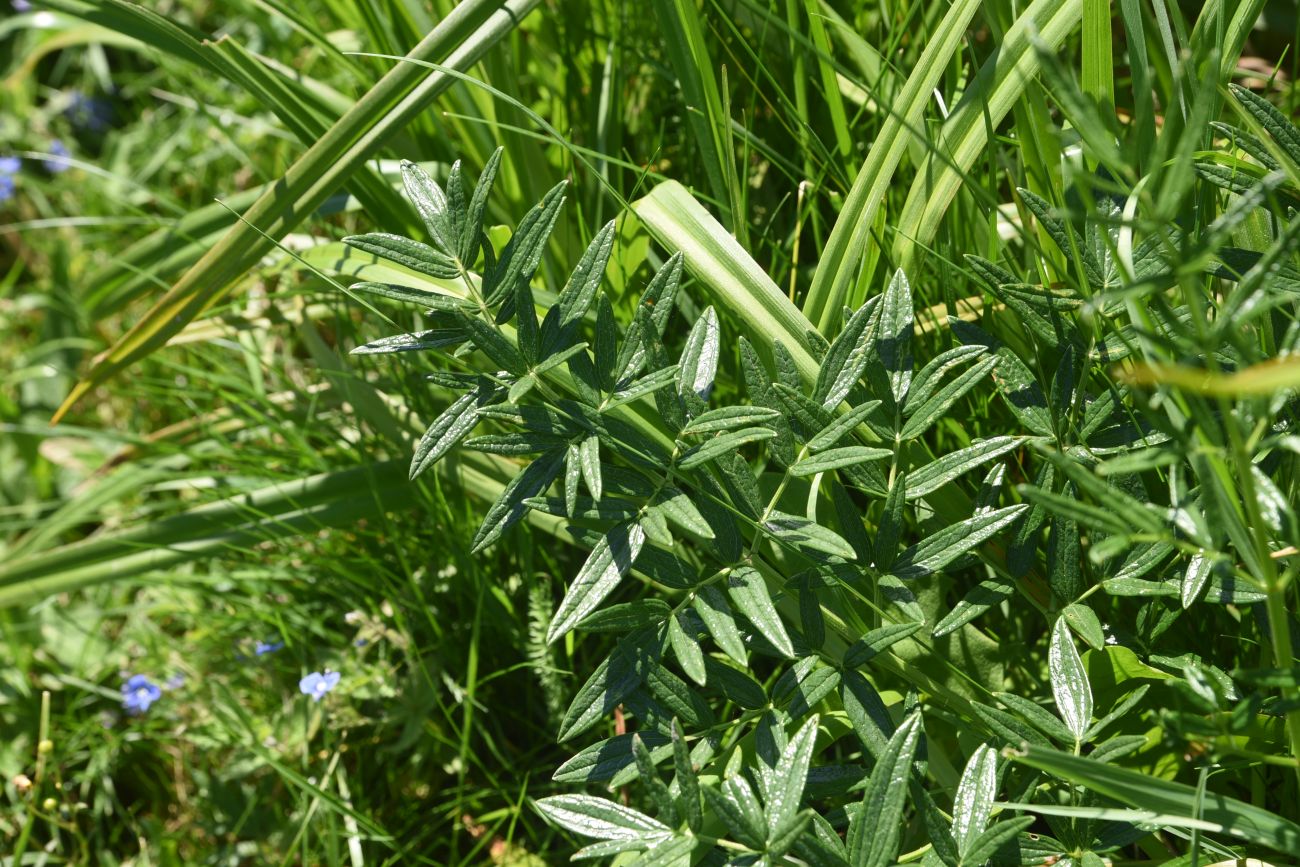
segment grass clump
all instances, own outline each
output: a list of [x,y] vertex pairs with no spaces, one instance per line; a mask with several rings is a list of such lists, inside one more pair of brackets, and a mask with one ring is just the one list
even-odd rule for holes
[[775,4],[657,2],[641,17],[616,4],[463,3],[431,14],[419,4],[141,8],[126,3],[55,0],[6,24],[5,129],[23,130],[5,180],[5,328],[3,637],[13,659],[3,692],[10,815],[0,825],[15,862],[543,863],[579,854],[620,864],[1168,863],[1285,858],[1300,848],[1292,804],[1300,784],[1300,689],[1295,672],[1297,292],[1294,211],[1300,188],[1300,133],[1287,114],[1294,95],[1257,21],[1263,4],[1178,6],[1038,0],[1034,3]]

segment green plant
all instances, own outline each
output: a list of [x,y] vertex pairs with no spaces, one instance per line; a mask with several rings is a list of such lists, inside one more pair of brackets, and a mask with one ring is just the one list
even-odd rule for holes
[[[485,240],[480,215],[497,168],[495,156],[470,195],[453,165],[445,191],[419,167],[402,166],[408,195],[425,221],[428,243],[379,234],[345,238],[346,245],[413,272],[403,283],[359,282],[350,291],[423,307],[424,329],[359,346],[353,353],[445,352],[453,368],[427,377],[456,396],[420,439],[410,469],[413,478],[460,447],[506,457],[532,456],[495,498],[473,542],[477,552],[529,518],[591,550],[560,600],[546,634],[552,643],[574,632],[614,633],[614,648],[577,691],[558,726],[564,743],[607,723],[618,708],[637,723],[580,751],[554,776],[615,787],[639,778],[649,813],[587,795],[558,795],[537,802],[553,822],[596,840],[584,858],[643,851],[639,863],[669,863],[690,856],[748,863],[796,858],[813,863],[892,864],[911,808],[922,824],[905,833],[927,858],[948,864],[1106,852],[1138,840],[1136,821],[1176,832],[1211,830],[1280,852],[1300,844],[1300,825],[1229,799],[1209,824],[1167,809],[1127,814],[1123,833],[1098,821],[1112,816],[1097,794],[1140,808],[1170,786],[1112,763],[1145,747],[1147,738],[1121,732],[1154,683],[1178,679],[1114,644],[1091,602],[1098,592],[1117,597],[1180,594],[1183,606],[1267,600],[1276,673],[1290,671],[1285,578],[1274,567],[1296,522],[1281,488],[1257,468],[1289,436],[1291,403],[1268,379],[1262,403],[1216,435],[1212,419],[1235,418],[1229,406],[1187,405],[1200,399],[1149,361],[1109,372],[1119,360],[1201,352],[1238,370],[1224,381],[1249,382],[1263,347],[1224,357],[1226,335],[1247,326],[1245,318],[1197,334],[1198,315],[1166,292],[1209,275],[1242,280],[1222,318],[1244,305],[1251,287],[1265,299],[1271,258],[1222,248],[1222,239],[1263,201],[1261,190],[1234,178],[1240,197],[1206,232],[1124,239],[1123,204],[1099,200],[1078,230],[1044,201],[1021,189],[1024,204],[1083,275],[1083,285],[1053,291],[1017,281],[995,263],[972,257],[971,266],[1003,307],[989,319],[1004,337],[952,318],[939,333],[955,344],[940,351],[917,319],[908,277],[901,271],[856,310],[827,345],[736,244],[679,186],[662,185],[637,207],[639,217],[687,252],[669,256],[649,280],[631,319],[621,328],[599,286],[617,234],[613,222],[598,232],[543,317],[532,281],[565,195],[558,185],[521,222],[499,253]],[[1039,609],[1049,624],[1044,671],[1057,714],[1033,696],[1004,691],[1006,657],[972,623],[1013,599]],[[1260,693],[1241,697],[1225,673],[1203,658],[1152,659],[1183,677],[1168,688],[1193,705],[1165,721],[1172,732],[1190,732],[1228,698],[1241,701],[1219,747],[1232,753],[1231,734],[1256,724]],[[960,407],[997,393],[1020,431],[972,439],[950,421]],[[1047,814],[1057,839],[1025,834],[1033,817],[993,819],[997,791],[1009,792],[1009,808]],[[684,264],[742,330],[737,344],[723,337],[729,322],[687,296]],[[1188,557],[1183,579],[1154,584],[1143,577],[1172,557]],[[1139,646],[1169,627],[1149,606],[1132,638]],[[1171,502],[1150,502],[1143,473],[1167,474]],[[1082,789],[1044,787],[1021,763],[1051,771]],[[923,719],[958,723],[978,740],[927,731]],[[1137,385],[1172,382],[1166,400],[1146,402]],[[671,339],[673,317],[697,310],[681,344]],[[970,587],[951,611],[943,607],[944,587]],[[1216,392],[1216,373],[1195,374],[1197,391]],[[1243,490],[1256,499],[1240,510],[1224,490]],[[1036,642],[1043,632],[1022,620],[1015,628]],[[1245,683],[1290,676],[1239,672]],[[627,577],[641,578],[643,593],[629,589]]]

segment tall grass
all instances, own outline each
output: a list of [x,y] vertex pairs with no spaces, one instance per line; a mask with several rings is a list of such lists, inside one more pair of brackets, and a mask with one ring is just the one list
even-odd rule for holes
[[[0,624],[7,653],[0,767],[11,806],[0,825],[12,862],[539,863],[568,857],[583,835],[643,844],[643,863],[872,863],[1161,863],[1294,853],[1300,724],[1294,656],[1294,205],[1300,180],[1300,136],[1281,112],[1294,100],[1266,31],[1252,32],[1263,2],[1192,7],[1139,1],[777,3],[664,0],[644,9],[613,3],[176,3],[152,9],[119,0],[42,0],[0,22],[0,142],[23,160],[0,227],[0,424]],[[499,145],[505,149],[482,216],[483,244],[452,269],[343,240],[381,231],[429,242],[430,208],[411,207],[411,158],[445,189],[451,170],[476,179]],[[491,406],[460,425],[480,451],[452,451],[410,482],[411,451],[467,384],[554,414],[598,397],[611,427],[556,435]],[[525,232],[522,218],[562,178],[567,199],[517,287],[491,300],[476,295]],[[533,436],[558,473],[495,544],[482,516],[516,493]],[[672,507],[616,486],[661,450],[681,499]],[[144,715],[124,714],[120,682],[139,672],[173,684]],[[609,373],[611,339],[644,347],[633,393]],[[543,323],[581,284],[597,290],[561,339]],[[445,300],[410,308],[355,284],[404,285]],[[332,668],[343,676],[320,704],[298,692],[299,677]],[[422,351],[385,355],[385,336],[431,329]],[[650,539],[623,564],[619,531]],[[639,659],[620,692],[600,677]],[[609,254],[593,272],[588,243],[599,234]],[[741,431],[711,458],[702,442]]]

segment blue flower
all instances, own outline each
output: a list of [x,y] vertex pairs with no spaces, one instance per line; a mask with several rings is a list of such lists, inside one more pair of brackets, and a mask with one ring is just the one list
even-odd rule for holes
[[121,687],[123,706],[129,713],[136,714],[144,713],[155,702],[161,698],[161,689],[144,675],[134,675]]
[[261,656],[278,651],[284,647],[284,642],[269,642],[259,641],[255,644],[254,651],[257,656]]
[[61,140],[55,139],[49,144],[49,151],[51,158],[43,161],[44,168],[51,173],[61,173],[71,167],[68,160],[69,152]]
[[21,167],[21,159],[11,156],[0,156],[0,201],[5,201],[13,197],[16,186],[14,179]]
[[301,679],[299,685],[300,690],[303,694],[311,696],[313,700],[318,702],[337,685],[341,677],[340,673],[327,670],[323,673],[313,672]]
[[79,91],[73,91],[64,113],[76,128],[94,132],[104,132],[114,121],[114,112],[111,104],[101,98],[87,95]]
[[31,10],[31,3],[27,0],[12,0],[11,4],[13,9],[18,12],[26,12]]

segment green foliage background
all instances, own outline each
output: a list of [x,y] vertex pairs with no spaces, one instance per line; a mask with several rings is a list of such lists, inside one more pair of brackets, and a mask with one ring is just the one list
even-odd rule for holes
[[[583,846],[618,863],[1207,863],[1247,855],[1283,863],[1295,852],[1300,713],[1295,662],[1297,238],[1300,134],[1291,122],[1294,5],[1069,0],[852,3],[658,0],[646,6],[568,2],[182,2],[146,7],[116,0],[45,0],[0,20],[0,142],[22,161],[0,228],[0,620],[7,662],[0,677],[1,838],[10,863],[550,863]],[[135,672],[169,686],[148,714],[124,715],[119,684]],[[303,674],[339,670],[341,685],[318,704],[297,692]]]

